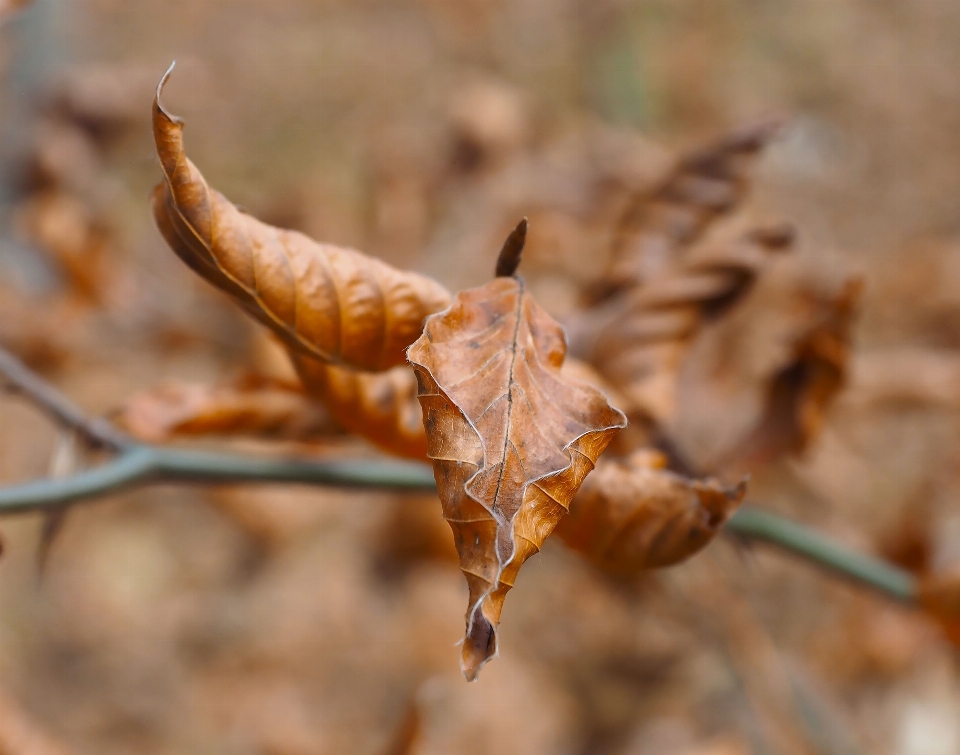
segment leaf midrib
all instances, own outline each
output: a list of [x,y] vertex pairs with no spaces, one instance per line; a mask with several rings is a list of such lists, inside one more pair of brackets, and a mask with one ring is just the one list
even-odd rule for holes
[[522,319],[521,319],[524,291],[524,282],[520,279],[516,279],[518,287],[517,304],[515,315],[516,322],[511,343],[512,350],[508,378],[507,400],[508,404],[505,426],[504,441],[501,453],[501,467],[492,504],[492,513],[497,514],[499,496],[506,468],[506,455],[508,446],[510,442],[510,436],[513,402],[514,372],[518,348],[517,341]]

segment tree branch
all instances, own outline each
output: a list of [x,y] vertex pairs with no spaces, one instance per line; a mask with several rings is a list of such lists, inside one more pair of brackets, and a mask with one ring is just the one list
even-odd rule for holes
[[351,488],[375,488],[399,491],[433,491],[435,487],[432,471],[424,465],[374,460],[336,460],[276,459],[243,455],[177,450],[135,443],[114,459],[98,467],[59,479],[45,479],[0,489],[0,514],[14,514],[60,507],[81,501],[151,484],[216,484],[273,483],[322,485]]
[[[335,459],[320,460],[254,457],[248,455],[181,450],[139,443],[102,419],[89,418],[65,396],[33,372],[12,355],[0,348],[0,372],[19,391],[61,424],[73,429],[78,435],[92,445],[116,451],[118,455],[102,465],[62,478],[41,480],[0,488],[0,515],[54,510],[77,502],[152,484],[215,484],[270,483],[300,484],[401,491],[435,491],[433,472],[424,464],[381,460]],[[753,506],[744,506],[730,519],[725,528],[737,536],[771,544],[858,584],[865,585],[901,602],[914,603],[917,595],[917,583],[910,574],[885,561],[855,551],[807,527]]]
[[59,424],[73,430],[90,445],[119,451],[133,444],[133,440],[104,419],[88,417],[69,399],[48,382],[31,370],[10,352],[0,347],[0,374],[5,378],[9,390],[22,394]]
[[831,539],[811,528],[791,521],[771,512],[752,506],[744,506],[727,522],[726,529],[738,536],[767,543],[813,563],[824,570],[879,591],[901,602],[913,603],[917,598],[918,586],[912,574],[888,562],[854,550]]

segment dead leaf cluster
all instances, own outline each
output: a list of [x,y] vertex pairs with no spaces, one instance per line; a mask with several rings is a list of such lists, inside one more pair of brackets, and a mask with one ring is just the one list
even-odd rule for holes
[[[211,183],[262,221],[429,274],[453,293],[488,281],[496,247],[523,214],[531,221],[521,272],[534,296],[572,336],[564,365],[629,415],[537,557],[526,560],[498,630],[503,661],[486,666],[477,685],[463,685],[454,660],[467,596],[452,536],[434,497],[258,487],[150,489],[73,511],[38,590],[33,570],[36,521],[5,521],[2,578],[4,682],[42,726],[87,753],[189,753],[228,750],[306,755],[407,748],[412,755],[457,752],[711,755],[765,752],[932,752],[956,742],[958,689],[950,650],[934,622],[758,548],[709,547],[677,568],[634,574],[635,541],[652,550],[653,504],[679,521],[710,522],[693,491],[712,479],[726,492],[750,471],[750,499],[927,576],[956,563],[958,294],[953,199],[957,186],[952,33],[960,16],[942,4],[918,4],[905,15],[878,4],[759,13],[748,2],[681,10],[672,2],[500,3],[403,0],[397,3],[266,3],[241,14],[211,2],[170,12],[130,3],[41,4],[2,29],[13,36],[68,8],[80,19],[68,45],[37,45],[37,54],[63,56],[91,93],[109,93],[120,72],[94,78],[76,59],[150,60],[150,79],[127,109],[145,127],[158,54],[175,40],[185,75],[171,94],[189,114],[187,150]],[[256,325],[235,312],[235,303],[185,275],[142,209],[145,190],[159,176],[142,126],[113,143],[129,103],[95,105],[115,114],[94,126],[87,94],[77,89],[57,111],[92,135],[93,161],[82,143],[51,132],[47,165],[75,156],[66,181],[87,218],[124,231],[106,246],[107,302],[62,304],[70,281],[59,261],[30,242],[21,247],[55,274],[55,293],[15,275],[0,278],[0,339],[47,370],[57,364],[59,385],[92,411],[108,413],[130,394],[156,382],[177,387],[162,426],[214,429],[234,412],[268,431],[284,452],[364,455],[361,433],[402,453],[426,442],[411,369],[356,373],[319,361],[322,381],[337,376],[337,401],[226,380],[245,369],[266,372]],[[728,179],[685,160],[725,140],[700,138],[770,102],[797,116],[767,148],[734,156]],[[14,401],[2,402],[2,471],[12,483],[47,470],[49,430]],[[355,428],[317,444],[284,408],[288,402],[306,419],[340,412]],[[588,563],[559,539],[589,496],[584,512],[613,526],[580,531],[598,556]],[[862,269],[865,281],[855,325],[843,312],[844,276],[828,272],[836,262]],[[621,295],[630,317],[592,330],[579,328]],[[597,495],[621,477],[642,482],[645,499]],[[625,124],[642,124],[672,143],[663,149]],[[17,50],[0,44],[0,67],[23,65]],[[791,245],[776,213],[782,209],[798,225]],[[628,354],[649,372],[620,370],[619,353]],[[47,196],[32,189],[15,196],[47,207]],[[773,244],[752,241],[751,230],[772,231]],[[656,295],[681,283],[688,299]],[[253,446],[233,432],[216,440]]]
[[[272,331],[285,346],[308,395],[324,406],[336,424],[391,454],[433,461],[444,516],[450,525],[469,593],[461,668],[470,681],[498,650],[497,633],[504,599],[522,566],[562,520],[563,540],[608,572],[633,573],[682,561],[711,541],[742,499],[745,489],[671,472],[669,465],[688,471],[679,438],[671,441],[687,356],[703,331],[717,328],[741,310],[757,282],[793,240],[792,229],[731,215],[747,194],[749,163],[775,130],[771,123],[747,128],[679,159],[657,184],[633,190],[621,215],[606,277],[590,283],[592,303],[572,318],[573,345],[587,364],[564,367],[567,340],[561,327],[537,303],[527,283],[515,275],[528,236],[526,219],[506,238],[492,283],[452,296],[431,278],[395,268],[359,252],[330,245],[258,221],[211,188],[183,150],[183,124],[159,103],[169,72],[159,84],[153,110],[154,135],[164,177],[153,193],[154,216],[165,239],[183,261]],[[801,450],[817,432],[822,411],[843,381],[855,294],[851,291],[803,312],[792,327],[786,361],[771,368],[755,388],[765,408],[751,435],[737,445],[740,459]],[[176,395],[169,389],[129,405],[126,417],[141,434],[278,430],[287,438],[304,434],[287,423],[291,403],[271,405],[267,396],[221,390]],[[609,404],[604,389],[621,398],[637,429],[615,447],[622,460],[597,461],[627,419]],[[481,123],[470,138],[478,143],[497,138]],[[668,453],[651,466],[652,445]]]

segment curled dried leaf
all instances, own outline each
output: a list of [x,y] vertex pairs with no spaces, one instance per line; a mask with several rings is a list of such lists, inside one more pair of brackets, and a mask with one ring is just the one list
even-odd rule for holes
[[183,151],[183,121],[167,113],[160,103],[160,94],[169,74],[169,70],[159,85],[153,109],[154,138],[165,180],[153,190],[153,209],[156,223],[170,246],[190,268],[238,301],[250,314],[274,330],[289,347],[318,359],[372,371],[380,371],[405,362],[405,349],[420,335],[424,317],[449,305],[449,294],[438,282],[414,273],[401,271],[356,251],[318,243],[299,233],[270,226],[239,210],[220,193],[212,189]]
[[306,441],[336,434],[339,428],[322,405],[301,392],[279,383],[252,375],[238,381],[213,385],[199,385],[176,383],[162,385],[136,395],[126,402],[117,421],[135,437],[152,442],[165,441],[178,436],[228,435],[264,436],[291,440]]
[[714,479],[693,480],[663,469],[665,458],[642,450],[626,460],[602,460],[588,477],[573,500],[569,513],[556,528],[557,535],[570,547],[604,570],[623,575],[675,564],[688,558],[706,546],[715,536],[738,507],[745,494],[745,483],[730,489]]
[[572,351],[592,364],[614,387],[623,392],[631,403],[628,411],[663,422],[674,412],[677,372],[691,342],[704,325],[727,311],[750,291],[757,278],[773,259],[773,255],[785,248],[775,228],[750,226],[744,229],[736,222],[722,236],[640,285],[580,314],[570,325]]
[[775,372],[767,385],[763,414],[751,433],[734,454],[744,463],[764,463],[784,453],[802,453],[818,435],[825,419],[827,408],[846,382],[851,346],[851,333],[862,290],[862,281],[856,277],[846,281],[836,293],[822,302],[806,327],[798,333],[792,343],[788,361]]
[[428,456],[432,459],[444,515],[449,522],[470,592],[461,665],[467,680],[475,680],[483,664],[497,654],[497,632],[503,601],[524,561],[537,551],[565,512],[579,486],[617,430],[626,424],[623,414],[609,405],[601,391],[559,374],[567,350],[561,327],[533,300],[522,279],[498,278],[482,287],[461,292],[447,311],[428,318],[423,335],[407,352],[419,380],[419,393],[428,440]]
[[602,299],[645,282],[675,260],[676,253],[696,241],[710,224],[719,217],[732,211],[742,202],[749,189],[749,172],[754,158],[782,127],[779,121],[769,120],[743,126],[715,142],[680,157],[673,168],[658,185],[635,196],[624,212],[616,232],[611,263],[596,296]]
[[699,470],[750,471],[786,453],[801,454],[818,435],[832,402],[845,384],[854,319],[858,306],[861,283],[851,278],[839,286],[818,276],[798,280],[794,275],[767,279],[741,307],[708,327],[686,354],[676,389],[682,397],[668,427],[686,459]]
[[330,414],[344,429],[366,439],[384,451],[402,457],[424,460],[427,454],[427,442],[417,395],[417,381],[410,369],[404,365],[379,373],[366,373],[324,363],[291,351],[293,363],[307,391],[325,404]]

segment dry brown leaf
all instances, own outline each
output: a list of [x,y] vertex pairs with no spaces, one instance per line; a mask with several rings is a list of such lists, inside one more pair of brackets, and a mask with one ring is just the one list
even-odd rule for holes
[[[460,668],[468,680],[475,680],[482,665],[497,654],[497,632],[503,601],[525,559],[537,552],[564,513],[577,489],[617,430],[626,424],[623,414],[610,406],[600,390],[560,376],[566,348],[562,329],[534,300],[521,279],[501,276],[484,286],[459,293],[450,309],[427,319],[424,335],[407,352],[418,376],[424,423],[445,519],[450,523],[470,594]],[[511,258],[509,239],[500,261]],[[500,265],[497,270],[508,275],[514,271]]]
[[212,189],[183,152],[183,121],[167,113],[160,104],[160,94],[169,74],[169,70],[159,84],[153,110],[154,137],[165,180],[153,192],[154,219],[171,248],[196,272],[239,302],[250,314],[273,329],[289,347],[321,360],[377,372],[405,362],[405,349],[421,334],[424,317],[449,305],[449,294],[439,283],[418,274],[401,271],[356,251],[316,242],[299,233],[269,226],[240,211],[220,193]]
[[609,268],[596,294],[597,299],[603,299],[646,282],[675,260],[676,251],[692,244],[716,218],[733,210],[743,199],[749,188],[749,170],[753,158],[780,129],[779,121],[764,121],[739,128],[712,144],[689,153],[678,159],[672,171],[651,190],[638,194],[626,208],[616,233]]
[[734,223],[718,238],[648,281],[584,312],[570,324],[572,351],[592,364],[615,387],[625,394],[630,402],[628,411],[663,422],[675,411],[677,373],[690,342],[706,323],[728,310],[750,290],[757,277],[770,262],[773,254],[788,247],[791,235],[788,229],[780,227],[741,227],[742,223]]
[[741,464],[765,463],[785,453],[801,453],[817,437],[824,422],[827,408],[845,383],[851,345],[851,331],[862,289],[862,280],[850,279],[831,297],[822,303],[809,325],[792,343],[790,359],[771,378],[767,387],[763,415],[751,433],[731,457],[737,457]]
[[336,434],[339,428],[322,405],[302,393],[273,381],[251,375],[237,381],[212,385],[199,385],[176,383],[165,384],[135,395],[126,402],[116,421],[136,437],[151,442],[165,441],[177,436],[230,435],[265,436],[290,440],[306,441]]
[[338,424],[348,431],[366,439],[384,451],[402,457],[424,460],[427,454],[427,442],[417,395],[417,381],[411,370],[405,366],[399,366],[380,373],[359,372],[343,367],[327,364],[291,351],[291,358],[308,393],[322,401]]
[[738,507],[745,493],[745,484],[729,489],[714,479],[692,480],[664,469],[665,459],[657,454],[642,450],[626,460],[601,460],[575,496],[568,515],[557,525],[556,534],[570,547],[604,570],[623,575],[634,574],[642,570],[673,565],[695,554],[711,541]]
[[104,290],[110,284],[110,272],[105,262],[109,245],[109,234],[105,223],[93,214],[83,202],[64,191],[53,189],[36,194],[16,207],[15,224],[20,235],[49,254],[62,271],[73,290],[88,300],[99,301]]
[[69,357],[71,345],[75,345],[76,331],[83,327],[90,309],[72,298],[52,297],[36,300],[27,296],[19,289],[0,281],[0,343],[33,369],[48,374],[62,367]]
[[838,285],[821,274],[807,275],[783,265],[774,275],[764,275],[751,295],[722,319],[708,323],[688,348],[672,389],[679,398],[664,428],[684,459],[696,469],[734,474],[752,471],[786,453],[801,453],[817,437],[829,407],[845,381],[853,320],[861,287],[855,278]]
[[960,647],[960,570],[941,574],[933,574],[920,579],[918,601],[921,607],[941,624],[949,640]]

